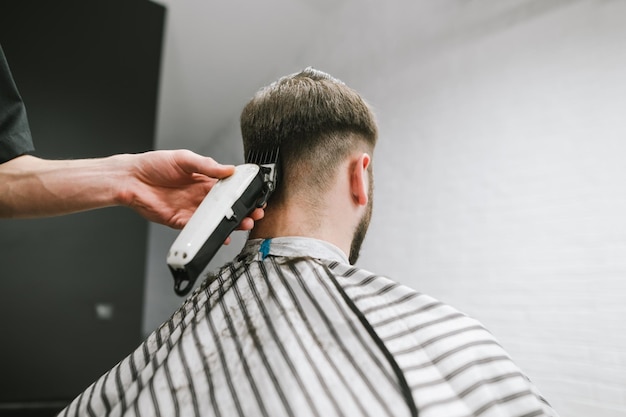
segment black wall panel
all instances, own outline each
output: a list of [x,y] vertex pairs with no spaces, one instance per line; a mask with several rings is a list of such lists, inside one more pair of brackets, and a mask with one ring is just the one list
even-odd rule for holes
[[[107,208],[63,217],[28,220],[0,220],[0,391],[0,405],[19,402],[68,401],[78,394],[95,379],[136,347],[141,337],[141,320],[147,233],[147,222],[127,208]],[[36,156],[54,159],[97,157],[118,153],[147,151],[153,147],[160,61],[165,14],[163,7],[147,0],[3,0],[0,4],[0,41],[27,109],[36,148]],[[94,306],[99,303],[114,306],[110,320],[98,319]]]

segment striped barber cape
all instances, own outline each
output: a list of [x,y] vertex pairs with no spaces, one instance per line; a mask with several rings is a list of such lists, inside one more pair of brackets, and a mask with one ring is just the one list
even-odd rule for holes
[[154,332],[131,354],[93,384],[61,412],[62,416],[356,416],[517,416],[556,416],[555,412],[540,395],[535,387],[482,325],[446,304],[385,278],[349,265],[342,251],[328,243],[312,239],[289,237],[249,241],[239,256],[201,284],[170,319]]

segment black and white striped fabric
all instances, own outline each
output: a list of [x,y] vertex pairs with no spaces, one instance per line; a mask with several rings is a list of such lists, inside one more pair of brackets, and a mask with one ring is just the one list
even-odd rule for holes
[[476,321],[443,303],[390,280],[350,266],[342,252],[328,243],[306,238],[276,238],[263,241],[249,241],[239,257],[201,285],[175,314],[130,355],[92,385],[62,412],[62,416],[373,416],[518,416],[556,416],[554,411],[488,332]]

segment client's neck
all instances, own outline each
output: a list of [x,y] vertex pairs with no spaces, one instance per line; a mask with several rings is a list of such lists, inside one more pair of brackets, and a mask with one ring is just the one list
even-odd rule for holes
[[256,222],[250,233],[250,239],[260,238],[264,239],[289,236],[308,237],[326,241],[340,248],[347,256],[349,253],[353,230],[332,209],[320,210],[312,210],[306,207],[299,207],[294,204],[287,206],[270,206],[265,209],[265,215],[263,219]]
[[302,211],[284,208],[279,208],[268,206],[265,210],[264,218],[255,222],[255,226],[250,233],[250,238],[269,238],[285,236],[296,236],[317,237],[312,236],[316,228],[311,224],[312,222],[308,216],[304,216]]

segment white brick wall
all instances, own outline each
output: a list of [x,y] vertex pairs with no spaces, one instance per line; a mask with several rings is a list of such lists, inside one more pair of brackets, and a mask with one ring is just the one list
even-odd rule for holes
[[[375,214],[363,255],[363,265],[437,297],[480,319],[497,337],[563,416],[598,417],[626,415],[626,2],[529,2],[495,13],[486,2],[448,2],[433,12],[440,27],[380,26],[378,21],[409,21],[410,13],[396,1],[383,10],[349,10],[332,25],[340,27],[350,19],[372,29],[342,36],[340,28],[330,34],[326,43],[318,44],[318,59],[324,61],[323,49],[331,55],[351,54],[347,46],[360,37],[362,46],[340,64],[328,61],[329,68],[365,94],[376,108],[382,128],[379,148],[374,160],[376,176]],[[413,17],[428,26],[427,18]]]

